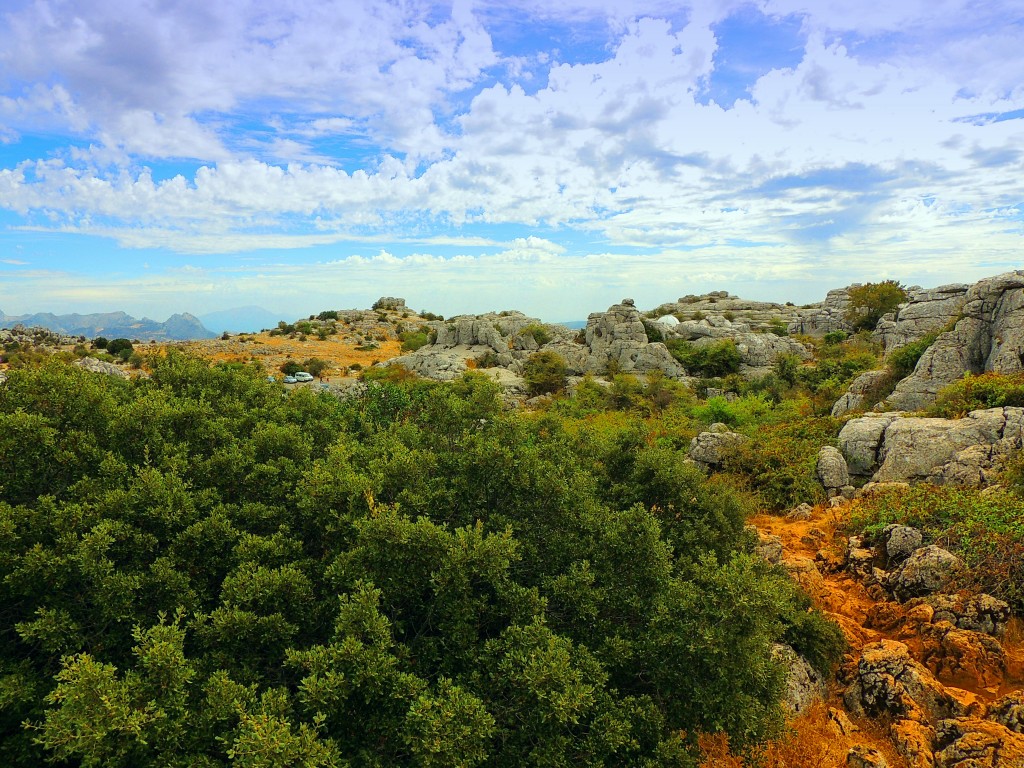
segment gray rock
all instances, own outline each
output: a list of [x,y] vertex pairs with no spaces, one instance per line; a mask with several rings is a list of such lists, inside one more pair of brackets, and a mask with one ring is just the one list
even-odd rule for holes
[[884,640],[865,646],[855,668],[853,681],[842,696],[848,712],[857,717],[882,715],[897,719],[907,718],[924,722],[963,715],[965,711],[964,705],[947,692],[926,668],[912,658],[906,645],[895,641]]
[[920,531],[910,526],[891,524],[883,528],[881,544],[888,566],[896,565],[906,560],[911,554],[923,545],[923,537]]
[[831,413],[833,417],[837,418],[847,413],[873,407],[874,403],[870,402],[872,393],[878,391],[890,376],[889,370],[872,370],[861,374],[851,382],[847,392],[839,398],[833,406]]
[[1016,733],[1024,734],[1024,688],[1004,696],[991,704],[988,710],[987,717]]
[[995,637],[1004,636],[1011,613],[1009,605],[1005,602],[987,594],[979,594],[966,597],[958,594],[935,594],[924,598],[919,601],[933,608],[932,623],[945,621],[958,628],[986,634]]
[[846,423],[838,436],[839,449],[846,460],[850,475],[862,478],[871,477],[876,471],[879,461],[879,453],[885,433],[890,424],[898,418],[900,414],[894,413],[869,414]]
[[1015,406],[974,411],[961,419],[907,417],[900,413],[870,414],[848,421],[839,435],[840,449],[847,459],[851,475],[862,478],[869,477],[876,483],[928,481],[935,484],[982,486],[995,481],[1005,461],[1021,449],[1024,435],[1024,409]]
[[691,440],[688,454],[691,459],[708,468],[716,468],[721,466],[725,458],[730,451],[749,440],[746,436],[731,431],[706,431],[699,434]]
[[957,318],[966,300],[966,295],[969,288],[968,284],[951,284],[928,290],[912,289],[908,291],[908,300],[895,311],[880,319],[873,333],[874,337],[881,341],[886,353],[920,339],[929,333],[939,331]]
[[786,519],[792,521],[805,521],[811,519],[813,511],[813,507],[805,502],[800,504],[792,510],[786,515]]
[[941,334],[920,359],[913,373],[899,383],[888,400],[894,407],[904,410],[917,410],[932,402],[942,388],[962,378],[964,374],[992,371],[1003,373],[1012,373],[1024,370],[1024,271],[1014,271],[980,281],[967,291],[954,328]]
[[404,298],[388,297],[380,297],[372,306],[372,310],[389,310],[400,311],[406,309],[406,303]]
[[876,749],[865,745],[854,745],[848,752],[846,758],[846,764],[847,768],[888,768],[888,764],[883,754]]
[[823,446],[818,453],[816,468],[817,476],[826,490],[837,490],[849,485],[850,481],[849,473],[846,461],[842,454],[837,448],[830,446]]
[[888,586],[898,600],[903,603],[912,598],[926,596],[941,590],[949,584],[956,570],[962,566],[962,561],[950,552],[934,545],[930,545],[916,550],[898,569],[889,575]]
[[754,553],[769,563],[778,565],[781,561],[783,552],[783,546],[781,538],[777,535],[769,534],[760,530],[753,526],[748,526],[753,528],[758,540],[754,547]]
[[815,702],[823,699],[827,693],[826,680],[812,666],[789,645],[778,643],[773,645],[772,655],[785,666],[787,671],[786,682],[786,691],[783,701],[784,707],[794,715],[803,712]]
[[92,357],[82,357],[73,364],[88,371],[127,379],[129,376],[128,372],[116,365],[102,361]]
[[789,333],[816,336],[823,336],[829,332],[838,331],[852,332],[852,327],[846,319],[846,314],[849,308],[849,301],[848,288],[841,288],[828,291],[824,302],[799,310],[797,318],[789,326]]

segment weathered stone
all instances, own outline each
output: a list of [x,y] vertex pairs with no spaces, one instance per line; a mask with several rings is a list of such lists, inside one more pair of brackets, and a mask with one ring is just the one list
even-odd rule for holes
[[842,454],[837,448],[830,446],[825,446],[820,449],[817,457],[816,472],[821,483],[827,490],[837,490],[849,484],[849,473],[846,461]]
[[932,609],[934,622],[946,621],[958,628],[980,632],[997,638],[1004,635],[1011,612],[1009,605],[1005,602],[986,594],[967,596],[956,594],[936,594],[917,600],[912,600],[909,604],[925,603]]
[[948,622],[942,621],[937,623],[921,625],[922,643],[921,662],[936,675],[955,681],[965,687],[984,688],[1001,685],[1006,673],[1006,656],[999,642],[987,634],[964,629],[958,629]]
[[848,751],[846,758],[846,764],[847,768],[888,768],[888,764],[883,754],[876,749],[865,745],[856,745]]
[[805,502],[800,504],[792,510],[786,515],[786,519],[792,521],[806,521],[811,519],[813,511],[813,507]]
[[752,529],[757,538],[757,542],[754,547],[754,553],[768,562],[772,564],[779,564],[781,560],[783,552],[783,545],[780,537],[760,530],[754,526],[747,526]]
[[691,440],[688,454],[691,459],[709,468],[716,468],[721,466],[729,452],[750,439],[745,436],[729,431],[708,431],[700,433]]
[[1012,373],[1024,370],[1024,271],[1015,271],[982,280],[967,291],[954,328],[941,334],[920,359],[913,373],[900,382],[888,401],[900,410],[916,410],[933,401],[940,390],[969,373],[995,372]]
[[[788,326],[789,333],[802,335],[823,336],[827,333],[835,331],[852,332],[852,327],[846,319],[846,314],[849,308],[849,288],[841,288],[828,291],[824,302],[798,311],[798,318]],[[848,287],[853,287],[861,284],[854,284]]]
[[388,297],[380,297],[372,306],[372,310],[389,310],[400,311],[406,309],[406,303],[404,298]]
[[786,691],[783,701],[784,706],[792,714],[798,714],[804,711],[815,702],[824,698],[827,692],[825,679],[801,656],[789,645],[778,643],[773,646],[772,655],[785,666],[787,672],[786,681]]
[[942,719],[936,726],[935,745],[935,768],[1021,768],[1024,764],[1024,737],[1007,729],[998,723],[977,718]]
[[899,601],[904,602],[912,598],[925,596],[939,591],[950,583],[954,574],[962,565],[962,561],[950,552],[934,545],[930,545],[916,550],[889,578],[887,585]]
[[908,289],[908,300],[899,306],[895,312],[886,315],[881,318],[874,329],[873,336],[881,341],[886,353],[922,338],[929,333],[940,331],[957,318],[965,302],[967,292],[970,286],[966,284],[952,284],[930,289]]
[[926,722],[965,714],[964,706],[946,691],[929,670],[912,658],[906,645],[889,639],[865,645],[857,663],[853,682],[844,694],[844,702],[848,711],[857,716],[868,715],[872,716],[887,715],[896,719],[907,719]]
[[102,361],[92,357],[83,357],[73,363],[87,371],[123,378],[129,378],[128,372],[116,365]]
[[934,768],[935,764],[932,748],[935,736],[934,729],[925,723],[915,719],[900,719],[890,724],[890,734],[897,749],[912,768]]
[[891,524],[883,528],[881,545],[886,559],[887,566],[897,565],[907,559],[913,552],[921,547],[923,543],[923,537],[920,531],[910,526]]
[[994,702],[988,709],[988,718],[1000,724],[1009,730],[1019,734],[1024,734],[1024,688],[1011,693]]
[[889,379],[891,375],[887,369],[867,371],[861,374],[852,381],[846,393],[840,397],[833,406],[831,415],[837,418],[850,412],[873,407],[872,394],[879,391]]
[[862,478],[872,477],[878,465],[878,455],[887,429],[892,422],[899,418],[898,413],[887,413],[885,414],[869,414],[846,423],[838,436],[839,449],[846,459],[850,475]]

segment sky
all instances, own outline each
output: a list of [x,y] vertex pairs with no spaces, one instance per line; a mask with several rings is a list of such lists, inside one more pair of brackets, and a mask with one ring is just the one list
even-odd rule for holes
[[294,318],[325,310],[368,306],[379,296],[402,296],[412,308],[451,314],[516,308],[549,321],[580,319],[628,296],[644,309],[690,294],[722,289],[752,299],[809,303],[850,282],[895,279],[909,286],[970,282],[1024,265],[1024,0],[690,0],[456,0],[446,3],[411,0],[4,0],[0,7],[0,310],[6,313],[123,311],[155,319],[256,304]]

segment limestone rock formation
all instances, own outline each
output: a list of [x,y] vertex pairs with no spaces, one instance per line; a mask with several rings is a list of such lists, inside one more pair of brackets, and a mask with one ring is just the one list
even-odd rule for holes
[[690,459],[696,462],[706,469],[720,467],[729,451],[748,440],[746,436],[729,431],[727,426],[721,423],[711,424],[708,431],[702,432],[691,440],[688,454]]
[[962,562],[957,556],[935,545],[929,545],[918,549],[895,571],[889,574],[888,586],[899,601],[905,602],[911,598],[929,595],[939,591],[950,583],[957,569],[962,566]]
[[923,537],[920,531],[910,526],[891,524],[883,528],[881,546],[887,567],[902,563],[915,551],[923,545]]
[[846,761],[847,768],[888,768],[888,763],[883,755],[877,749],[863,745],[856,745],[847,752]]
[[869,402],[871,393],[879,390],[882,384],[889,379],[890,373],[886,370],[873,370],[862,373],[851,382],[847,391],[837,400],[832,409],[831,415],[837,418],[849,412],[873,407],[874,403]]
[[929,333],[940,331],[958,316],[964,304],[969,286],[965,284],[950,284],[931,289],[912,288],[908,290],[908,300],[899,306],[896,311],[883,316],[874,329],[873,336],[882,342],[886,353],[920,339]]
[[832,446],[823,446],[817,455],[816,474],[826,491],[837,491],[851,484],[846,460],[838,449]]
[[846,319],[846,314],[849,308],[849,287],[854,287],[860,284],[855,284],[845,288],[835,289],[828,291],[824,302],[798,311],[798,316],[789,326],[789,333],[817,336],[823,336],[828,333],[838,331],[850,332],[853,328]]
[[73,363],[84,369],[92,372],[105,374],[121,378],[129,378],[128,372],[118,366],[111,363],[105,362],[92,357],[83,357]]
[[801,656],[789,645],[776,643],[772,650],[773,656],[785,666],[787,674],[786,679],[786,691],[782,703],[790,713],[795,715],[804,711],[814,703],[824,698],[827,692],[826,682],[823,676],[816,671],[805,658]]
[[604,313],[590,313],[585,331],[585,343],[590,352],[583,372],[598,374],[603,373],[611,368],[618,371],[647,373],[653,371],[659,371],[672,378],[682,378],[686,373],[662,342],[649,342],[642,318],[632,299],[625,299],[618,304],[612,306]]
[[977,718],[957,718],[940,721],[936,727],[934,761],[935,768],[1019,768],[1024,765],[1024,737],[1007,729],[998,723]]
[[1011,693],[994,702],[988,709],[988,718],[1002,725],[1009,730],[1019,734],[1024,734],[1024,688]]
[[1003,682],[1007,669],[1007,661],[1003,648],[997,640],[988,634],[966,629],[960,629],[945,621],[921,625],[922,641],[921,662],[937,676],[974,688],[986,688],[999,686]]
[[933,401],[939,390],[959,379],[966,373],[980,373],[990,371],[1009,373],[1024,370],[1024,271],[1014,271],[980,281],[967,290],[954,328],[939,335],[936,341],[922,356],[912,374],[900,382],[887,400],[893,407],[903,410],[917,410]]
[[847,460],[851,475],[879,482],[928,481],[938,484],[981,486],[992,481],[1005,460],[1020,450],[1024,439],[1024,408],[1005,407],[973,411],[962,419],[904,417],[901,413],[869,414],[849,421],[839,434],[839,448]]
[[[945,621],[958,628],[980,632],[997,638],[1004,635],[1011,615],[1011,609],[1007,603],[984,593],[967,596],[956,594],[937,594],[921,599],[920,602],[929,606],[933,612],[932,622]],[[907,605],[912,606],[918,601],[911,600]]]

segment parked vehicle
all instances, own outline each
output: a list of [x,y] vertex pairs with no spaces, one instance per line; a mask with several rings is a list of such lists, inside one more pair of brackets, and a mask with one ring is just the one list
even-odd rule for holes
[[293,384],[297,382],[297,380],[294,376],[290,375],[286,375],[282,381],[286,384]]
[[294,374],[295,381],[300,382],[310,382],[314,380],[314,378],[309,372],[299,371]]

